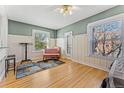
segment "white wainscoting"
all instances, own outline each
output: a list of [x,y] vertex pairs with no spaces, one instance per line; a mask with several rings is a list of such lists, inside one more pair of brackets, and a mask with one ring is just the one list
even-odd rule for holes
[[[32,36],[28,36],[14,35],[8,35],[8,48],[9,46],[8,50],[8,54],[15,54],[17,59],[17,62],[22,61],[20,60],[24,59],[24,47],[23,47],[18,43],[25,42],[33,42],[32,39],[33,41]],[[28,48],[28,58],[32,58],[30,59],[37,57],[38,56],[42,56],[42,52],[34,52],[33,49],[33,45],[29,45]],[[49,46],[51,48],[55,46],[55,39],[50,39]]]
[[6,48],[4,49],[0,49],[0,80],[1,82],[4,77],[5,75],[5,60],[7,53]]
[[[104,60],[99,58],[93,57],[89,57],[88,54],[88,45],[87,34],[83,34],[79,35],[73,36],[73,40],[72,40],[73,42],[72,57],[71,59],[76,62],[87,65],[100,69],[107,71],[108,71],[108,67],[110,66],[111,62],[107,60]],[[61,47],[62,49],[62,53],[65,57],[66,56],[64,50],[65,52],[64,47],[64,38],[58,38],[57,41],[57,46]]]
[[0,81],[2,81],[5,75],[5,59],[7,55],[7,48],[4,47],[7,47],[7,41],[8,27],[8,21],[5,7],[1,5],[0,6]]
[[60,47],[61,47],[61,52],[64,56],[65,53],[64,46],[64,39],[62,38],[57,38],[57,46]]

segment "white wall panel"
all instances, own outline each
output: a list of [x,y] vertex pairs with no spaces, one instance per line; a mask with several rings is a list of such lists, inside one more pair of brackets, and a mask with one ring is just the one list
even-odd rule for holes
[[8,21],[6,11],[4,6],[0,5],[0,80],[1,82],[5,75],[5,59],[7,55],[7,48],[4,47],[7,47],[7,41],[8,27]]
[[57,38],[57,46],[61,48],[61,53],[64,57],[65,56],[65,52],[64,48],[65,50],[64,45],[64,38]]
[[[9,46],[8,50],[8,54],[11,54],[9,55],[14,54],[15,54],[17,59],[17,62],[22,60],[23,58],[24,60],[24,47],[18,43],[26,42],[34,42],[32,41],[32,39],[33,41],[32,36],[28,36],[14,35],[8,35],[8,48]],[[33,43],[32,44],[32,45],[28,45],[28,58],[32,58],[30,59],[37,57],[38,56],[42,56],[42,52],[34,52],[33,50]],[[55,46],[55,39],[50,39],[49,46],[50,48]]]
[[[84,35],[79,35],[73,36],[73,48],[72,46],[73,52],[72,50],[73,54],[72,52],[72,58],[70,58],[76,62],[83,64],[84,64],[97,68],[107,71],[108,71],[108,67],[109,67],[111,63],[112,62],[104,59],[101,59],[96,57],[90,56],[88,56],[88,43],[87,34],[82,34]],[[57,46],[61,47],[62,49],[62,51],[64,51],[64,43],[64,39],[62,38],[58,38],[57,41]],[[63,53],[63,54],[65,57],[64,52]]]
[[78,61],[81,62],[82,62],[82,59],[83,55],[82,54],[83,52],[82,47],[83,49],[82,37],[81,35],[78,35],[78,42],[77,40],[78,44],[78,48],[77,46],[78,50]]
[[56,40],[51,38],[49,42],[49,47],[52,48],[56,46]]

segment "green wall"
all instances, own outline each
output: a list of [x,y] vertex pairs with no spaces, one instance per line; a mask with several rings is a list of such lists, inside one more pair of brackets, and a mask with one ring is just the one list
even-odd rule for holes
[[119,5],[121,6],[116,6],[110,9],[95,15],[88,18],[82,20],[70,25],[63,28],[57,31],[57,36],[58,38],[63,37],[63,35],[64,33],[69,31],[73,31],[73,35],[83,34],[87,33],[87,24],[98,20],[113,16],[114,15],[121,14],[119,13],[124,13],[124,5]]
[[8,33],[14,35],[20,35],[31,36],[32,34],[32,29],[34,29],[46,31],[50,32],[51,38],[54,38],[59,37],[57,38],[63,37],[64,33],[69,31],[73,31],[73,35],[83,34],[87,33],[87,24],[95,21],[99,20],[119,14],[124,13],[124,5],[119,5],[121,6],[117,6],[105,11],[90,17],[82,20],[70,25],[65,27],[61,29],[56,31],[56,30],[46,28],[33,25],[19,22],[11,20],[8,21]]
[[32,29],[35,29],[45,31],[50,32],[51,39],[52,38],[56,38],[56,31],[51,29],[46,28],[33,25],[24,23],[11,20],[8,20],[8,34],[17,35],[31,36],[32,34]]

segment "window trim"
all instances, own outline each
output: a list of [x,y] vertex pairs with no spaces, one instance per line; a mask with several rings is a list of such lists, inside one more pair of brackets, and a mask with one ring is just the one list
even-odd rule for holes
[[32,29],[32,37],[33,47],[33,51],[31,52],[43,52],[44,50],[45,49],[37,50],[35,48],[35,33],[46,33],[48,37],[48,43],[47,41],[48,45],[47,43],[47,48],[49,48],[50,36],[50,32],[49,32],[42,30]]

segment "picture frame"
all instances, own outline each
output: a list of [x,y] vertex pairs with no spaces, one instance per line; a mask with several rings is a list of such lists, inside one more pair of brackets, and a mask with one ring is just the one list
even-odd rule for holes
[[105,19],[99,20],[95,22],[91,23],[89,23],[87,27],[88,41],[88,46],[89,44],[88,50],[88,54],[89,56],[93,56],[101,58],[103,58],[111,60],[118,59],[116,58],[122,57],[124,49],[123,47],[124,31],[123,33],[124,28],[123,26],[124,18],[124,14],[120,14],[120,15],[113,16]]

